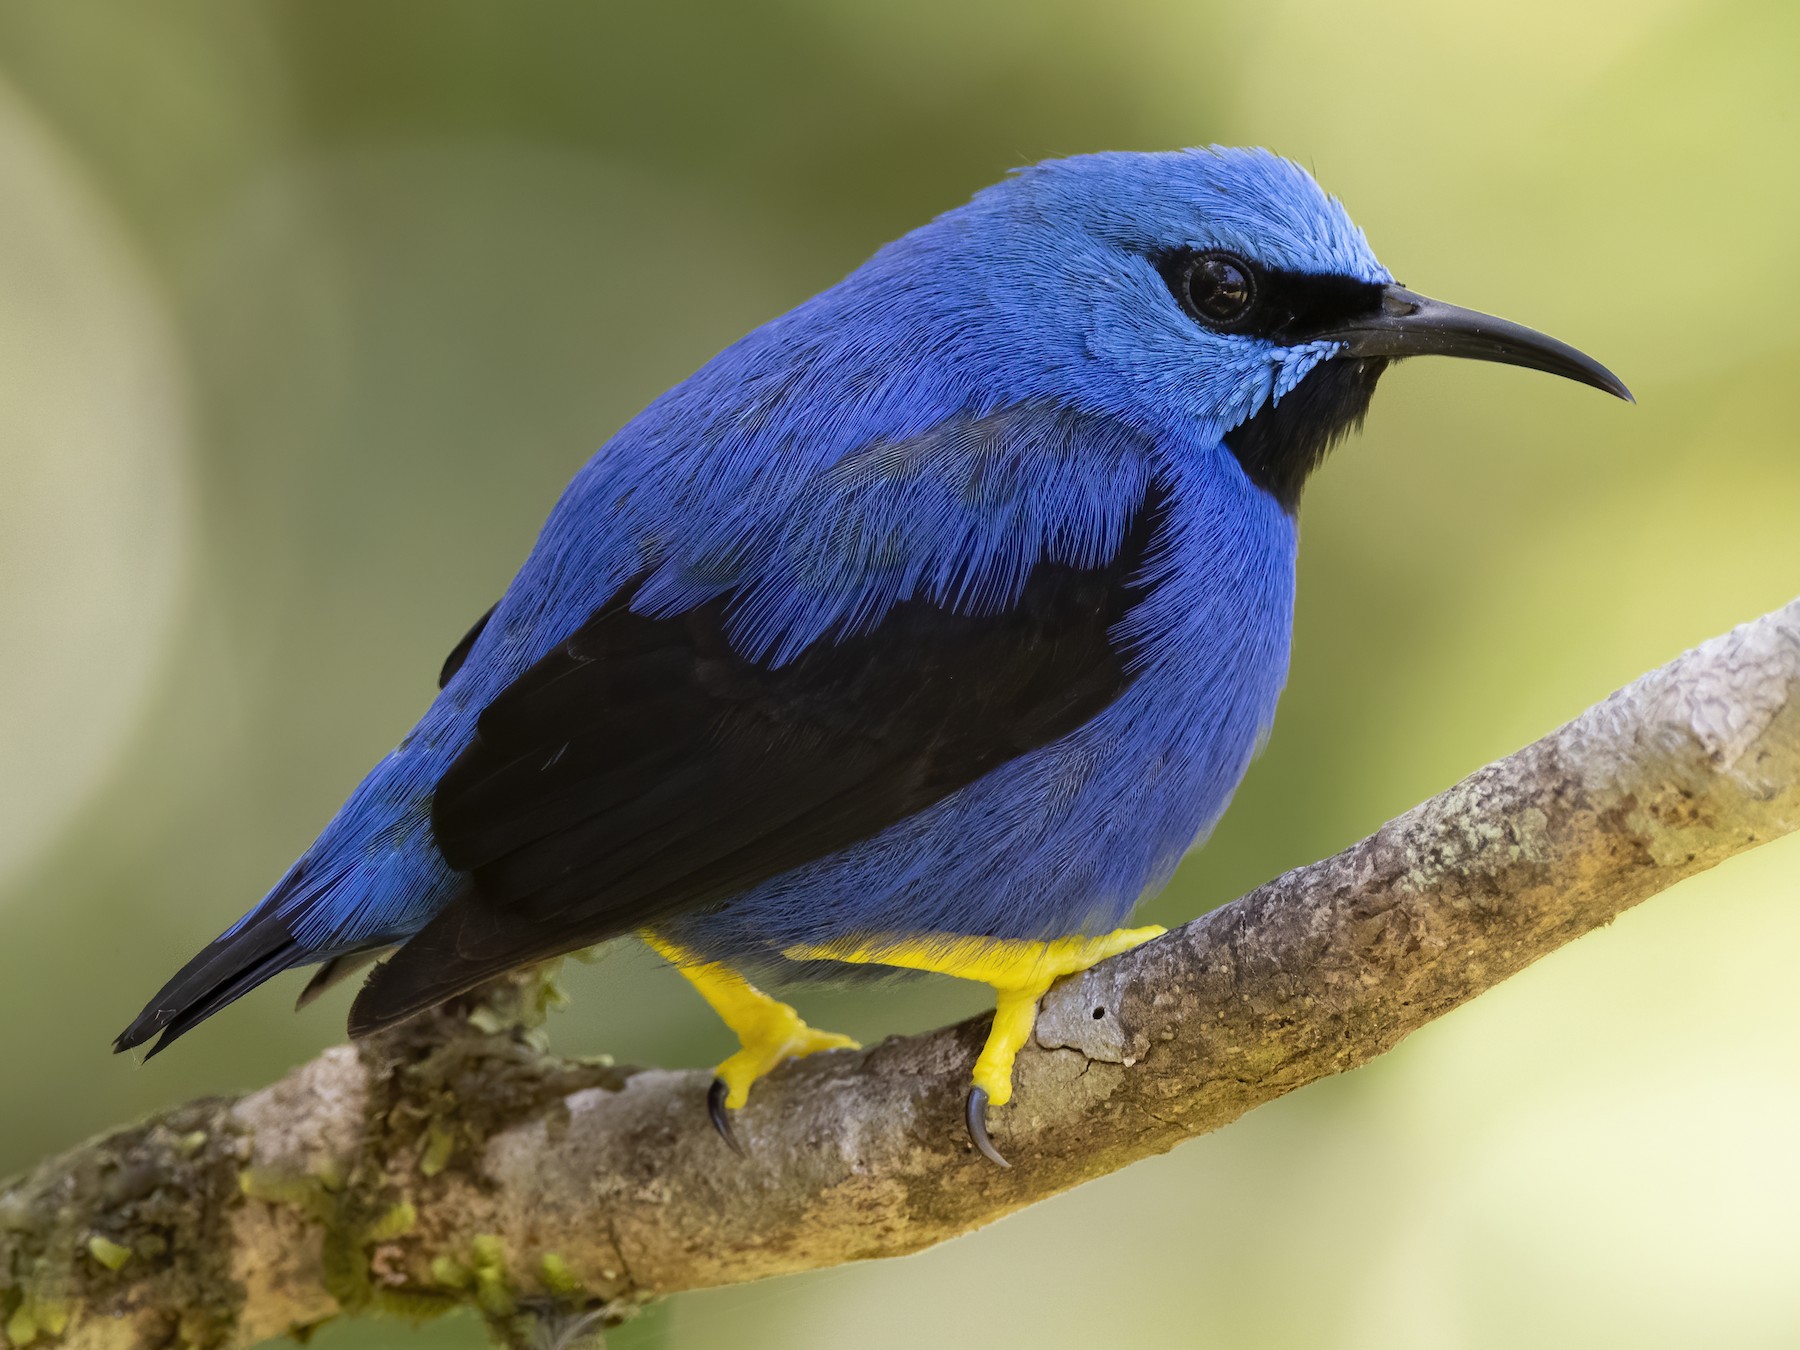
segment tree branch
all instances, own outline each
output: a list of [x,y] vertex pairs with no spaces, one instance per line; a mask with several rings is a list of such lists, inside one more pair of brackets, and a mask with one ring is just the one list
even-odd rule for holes
[[970,1152],[959,1107],[986,1019],[789,1065],[761,1085],[738,1125],[749,1157],[731,1155],[706,1123],[706,1072],[634,1071],[546,1055],[533,1021],[544,983],[516,979],[365,1045],[333,1048],[270,1087],[240,1098],[198,1101],[85,1144],[0,1187],[0,1319],[13,1346],[55,1339],[69,1346],[242,1346],[343,1313],[386,1310],[420,1317],[472,1302],[508,1341],[551,1319],[598,1326],[668,1293],[917,1250],[1227,1123],[1259,1104],[1384,1052],[1413,1030],[1658,891],[1800,825],[1800,600],[1650,673],[1559,730],[1410,811],[1336,857],[1296,870],[1152,943],[1059,986],[1045,999],[1035,1045],[1020,1057],[1015,1102],[991,1113],[995,1139],[1017,1165],[1001,1173]]

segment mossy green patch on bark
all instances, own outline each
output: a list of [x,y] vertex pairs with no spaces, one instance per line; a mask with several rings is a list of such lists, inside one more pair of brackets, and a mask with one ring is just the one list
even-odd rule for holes
[[545,1287],[553,1293],[565,1297],[576,1295],[582,1292],[581,1283],[562,1256],[553,1252],[544,1254],[540,1261],[540,1276]]
[[169,1332],[199,1350],[223,1345],[237,1318],[244,1292],[231,1276],[227,1245],[217,1240],[217,1231],[238,1199],[239,1137],[214,1123],[230,1104],[216,1100],[189,1103],[154,1121],[112,1132],[11,1181],[0,1195],[0,1324],[11,1347],[49,1345],[68,1332],[77,1318],[125,1315],[148,1304],[185,1310],[166,1319]]
[[439,1121],[434,1121],[427,1127],[425,1146],[421,1154],[419,1167],[422,1174],[427,1177],[436,1176],[446,1168],[454,1156],[456,1147],[456,1133]]
[[446,1255],[439,1255],[432,1258],[429,1268],[433,1279],[438,1285],[454,1290],[468,1290],[474,1286],[474,1275],[472,1270],[454,1257]]
[[113,1241],[100,1234],[94,1234],[89,1236],[85,1245],[88,1253],[93,1259],[108,1269],[114,1271],[120,1270],[133,1255],[131,1247]]
[[40,1328],[31,1308],[22,1301],[5,1321],[5,1334],[10,1345],[14,1347],[28,1346],[36,1340]]
[[412,1202],[403,1200],[393,1205],[368,1226],[365,1235],[365,1241],[372,1244],[392,1241],[412,1232],[417,1225],[417,1211]]
[[482,1234],[475,1237],[472,1244],[476,1302],[491,1319],[511,1317],[517,1310],[517,1300],[507,1281],[504,1246],[496,1235]]
[[337,1202],[322,1181],[316,1176],[284,1174],[268,1168],[247,1168],[238,1173],[239,1190],[245,1197],[298,1210],[315,1221],[329,1224],[336,1213]]

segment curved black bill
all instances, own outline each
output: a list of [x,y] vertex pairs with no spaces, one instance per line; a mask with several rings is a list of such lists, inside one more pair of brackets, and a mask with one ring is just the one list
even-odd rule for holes
[[1426,355],[1444,355],[1503,363],[1548,372],[1603,390],[1629,402],[1636,402],[1627,387],[1604,366],[1575,348],[1528,327],[1476,311],[1433,300],[1398,285],[1383,286],[1379,309],[1336,325],[1316,336],[1344,343],[1346,356],[1396,358]]

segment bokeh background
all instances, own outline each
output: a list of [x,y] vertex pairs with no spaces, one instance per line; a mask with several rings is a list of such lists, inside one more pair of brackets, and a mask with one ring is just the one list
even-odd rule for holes
[[[344,998],[293,1017],[294,978],[264,989],[147,1068],[108,1055],[107,1041],[169,971],[258,897],[427,701],[441,657],[503,587],[564,480],[626,417],[729,340],[836,279],[875,247],[1025,161],[1099,148],[1262,142],[1312,165],[1409,285],[1539,325],[1600,355],[1635,387],[1639,407],[1502,367],[1416,362],[1389,375],[1368,426],[1309,490],[1294,671],[1275,738],[1213,842],[1148,909],[1174,923],[1347,842],[1685,647],[1800,592],[1800,329],[1800,7],[1787,0],[1517,0],[1505,6],[1161,0],[575,2],[66,0],[0,8],[0,1174],[178,1098],[261,1084],[340,1037]],[[1684,885],[1431,1027],[1373,1066],[1271,1105],[1225,1131],[922,1256],[678,1299],[617,1334],[618,1347],[1120,1346],[1370,1348],[1791,1346],[1800,1342],[1799,838]],[[681,1066],[718,1059],[725,1034],[679,980],[634,947],[569,975],[578,1001],[552,1028],[560,1048]],[[971,989],[925,981],[902,989],[801,995],[818,1022],[872,1039],[977,1009]],[[481,1344],[472,1321],[327,1328],[326,1350]]]

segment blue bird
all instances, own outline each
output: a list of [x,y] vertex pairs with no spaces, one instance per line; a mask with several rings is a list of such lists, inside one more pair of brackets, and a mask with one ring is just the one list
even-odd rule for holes
[[785,1059],[851,1043],[811,1028],[749,978],[815,978],[856,965],[940,972],[993,985],[997,1017],[974,1073],[966,1120],[975,1145],[997,1162],[985,1119],[1011,1096],[1012,1065],[1049,983],[1156,934],[1120,925],[1220,816],[1271,725],[1289,661],[1300,492],[1329,449],[1359,423],[1388,362],[1425,353],[1471,357],[1548,371],[1630,399],[1619,380],[1584,354],[1527,328],[1427,299],[1396,284],[1341,206],[1296,165],[1263,150],[1093,154],[1031,166],[881,250],[844,280],[729,347],[634,418],[575,476],[508,590],[450,654],[432,705],[261,902],[176,974],[116,1041],[121,1050],[160,1036],[153,1052],[289,967],[322,965],[308,993],[390,948],[353,1003],[352,1035],[388,1027],[503,972],[636,932],[678,967],[740,1037],[709,1099],[722,1134],[757,1078]]

